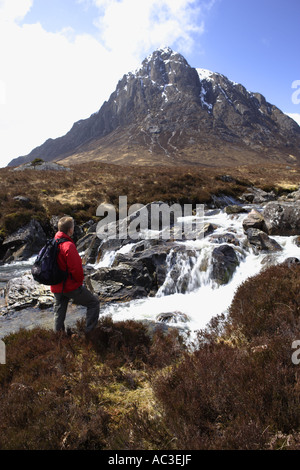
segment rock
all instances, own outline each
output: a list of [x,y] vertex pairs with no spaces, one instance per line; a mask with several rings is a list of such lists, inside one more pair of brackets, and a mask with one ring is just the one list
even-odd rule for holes
[[248,188],[246,192],[241,196],[241,199],[248,202],[256,204],[262,204],[269,201],[276,200],[276,195],[273,191],[269,192],[267,192],[259,188],[251,187],[252,188]]
[[229,182],[236,183],[236,179],[229,175],[222,175],[220,178],[221,181],[225,182]]
[[232,244],[236,246],[240,246],[240,242],[239,241],[233,233],[227,232],[229,233],[226,233],[218,235],[211,235],[210,239],[213,243],[228,244],[228,243]]
[[3,262],[9,262],[19,260],[26,260],[39,252],[46,242],[47,238],[46,235],[39,222],[33,219],[28,224],[4,239],[1,247],[2,259]]
[[205,237],[213,233],[218,227],[218,225],[210,223],[205,223],[203,227],[203,229],[204,237]]
[[[101,267],[94,272],[87,275],[87,284],[93,291],[99,295],[100,300],[108,302],[117,301],[127,301],[132,299],[141,298],[155,294],[165,281],[169,268],[172,272],[171,275],[175,277],[180,275],[180,270],[176,269],[176,253],[186,249],[171,242],[167,242],[151,246],[145,249],[141,249],[142,245],[138,244],[137,249],[125,254],[117,254],[111,267]],[[172,249],[174,251],[167,265],[167,258]]]
[[[155,201],[143,206],[142,206],[131,214],[115,222],[111,222],[106,225],[104,221],[99,223],[97,227],[97,233],[98,237],[105,241],[112,241],[114,246],[118,243],[129,243],[144,239],[148,235],[141,229],[149,230],[147,229],[158,230],[169,229],[174,226],[177,217],[183,217],[182,207],[178,203],[176,206],[178,213],[171,210],[173,207],[161,201]],[[164,210],[164,216],[161,214]]]
[[242,205],[238,205],[236,204],[234,205],[229,205],[226,207],[225,208],[225,212],[228,214],[235,214],[247,212],[247,211]]
[[246,231],[250,228],[256,228],[262,230],[265,226],[264,218],[262,214],[255,209],[252,209],[250,213],[245,217],[242,223],[242,224],[244,231]]
[[89,264],[87,263],[93,264],[99,261],[99,256],[98,254],[101,241],[97,236],[96,233],[88,233],[78,240],[78,241],[76,245],[79,252],[80,254],[83,250],[84,251],[84,255],[82,256],[83,264]]
[[296,201],[290,202],[271,202],[266,205],[263,210],[263,215],[266,229],[264,230],[270,235],[278,235],[285,236],[296,235],[300,235],[300,200]]
[[147,269],[143,265],[142,263],[134,263],[133,265],[124,263],[121,263],[117,266],[105,268],[101,268],[94,273],[88,276],[86,281],[88,286],[99,296],[100,300],[107,302],[115,302],[126,301],[146,297],[150,293],[153,281]]
[[289,193],[287,197],[290,199],[292,199],[296,201],[299,201],[300,199],[300,189],[297,190],[291,193]]
[[230,280],[235,270],[239,263],[239,261],[235,251],[233,247],[226,244],[214,248],[212,255],[212,278],[219,284],[227,284]]
[[8,311],[19,310],[32,306],[37,306],[41,308],[47,308],[53,305],[53,299],[54,297],[50,290],[50,287],[39,284],[35,282],[30,272],[25,272],[22,276],[9,280],[4,289],[4,292],[6,307]]
[[28,208],[29,207],[31,207],[31,200],[27,197],[19,195],[14,197],[13,196],[13,201],[14,200],[20,203],[20,205],[21,205]]
[[41,161],[36,163],[35,164],[33,160],[32,162],[25,163],[18,166],[12,169],[12,171],[20,171],[31,170],[44,171],[48,170],[61,171],[70,171],[70,168],[68,168],[60,164],[58,164],[54,162],[49,162]]
[[282,247],[274,240],[269,237],[266,233],[258,229],[254,228],[249,228],[246,232],[248,241],[255,249],[255,251],[281,251]]
[[179,321],[180,323],[184,322],[184,323],[189,321],[189,319],[187,315],[179,311],[175,311],[173,312],[169,312],[157,314],[156,321],[166,323],[173,323],[177,324]]
[[240,201],[236,198],[235,197],[224,194],[221,194],[217,195],[211,195],[212,203],[213,207],[216,208],[223,208],[230,205],[239,205]]
[[288,265],[289,267],[294,265],[295,264],[300,264],[300,260],[298,258],[294,257],[290,257],[286,259],[283,263]]

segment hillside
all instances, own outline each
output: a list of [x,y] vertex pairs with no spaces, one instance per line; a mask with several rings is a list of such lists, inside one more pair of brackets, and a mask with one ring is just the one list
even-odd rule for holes
[[162,166],[152,167],[150,171],[148,166],[117,165],[98,162],[92,162],[88,165],[84,164],[70,165],[70,171],[38,170],[39,166],[19,172],[9,167],[0,169],[0,243],[8,235],[29,222],[33,218],[40,221],[45,230],[49,232],[49,222],[52,216],[71,214],[79,224],[95,218],[98,205],[106,201],[118,207],[119,196],[127,196],[128,206],[137,203],[147,204],[157,199],[170,203],[174,202],[195,204],[212,202],[212,195],[224,194],[239,197],[250,185],[269,191],[273,189],[277,194],[287,193],[298,188],[300,180],[300,166],[266,165],[262,167],[254,165],[242,165],[234,168],[222,167],[218,168],[198,166]]
[[271,104],[259,93],[253,93],[221,74],[191,67],[182,55],[165,48],[156,51],[144,60],[138,70],[126,74],[118,83],[115,90],[101,108],[87,119],[76,122],[67,134],[56,139],[49,139],[42,145],[34,149],[27,155],[12,160],[8,166],[14,166],[40,158],[46,161],[60,161],[67,165],[95,161],[118,164],[151,165],[191,165],[224,166],[232,165],[281,163],[296,164],[300,162],[300,128],[297,123],[280,111],[276,106]]

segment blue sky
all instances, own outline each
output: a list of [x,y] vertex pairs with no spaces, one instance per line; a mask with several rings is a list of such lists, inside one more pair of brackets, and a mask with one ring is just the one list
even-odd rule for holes
[[300,115],[300,67],[299,54],[300,0],[54,0],[0,0],[0,166],[4,166],[13,158],[26,154],[49,138],[54,138],[65,134],[76,120],[85,118],[97,111],[115,88],[118,80],[127,72],[135,69],[147,55],[159,47],[168,45],[174,50],[183,54],[191,66],[208,69],[225,75],[232,80],[241,83],[250,91],[263,93],[267,100],[299,121]]

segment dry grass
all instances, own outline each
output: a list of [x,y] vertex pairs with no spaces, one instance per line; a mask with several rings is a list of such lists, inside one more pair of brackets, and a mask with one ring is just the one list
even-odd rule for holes
[[[118,207],[118,196],[127,196],[128,204],[141,203],[145,204],[158,200],[170,203],[174,202],[187,203],[204,203],[209,201],[212,194],[224,193],[228,195],[240,195],[248,186],[252,185],[265,189],[274,189],[278,192],[291,191],[300,185],[300,166],[288,167],[282,165],[219,167],[183,166],[179,167],[155,166],[150,167],[117,165],[94,162],[87,164],[79,164],[71,166],[71,171],[64,172],[27,170],[23,172],[15,172],[10,168],[0,168],[0,234],[5,235],[14,231],[33,217],[37,218],[47,230],[52,215],[72,214],[79,224],[95,217],[97,206],[103,202],[109,202]],[[17,201],[13,198],[20,195],[27,197],[31,200],[26,204]],[[220,178],[223,174],[228,174],[234,178],[234,182],[223,182]]]

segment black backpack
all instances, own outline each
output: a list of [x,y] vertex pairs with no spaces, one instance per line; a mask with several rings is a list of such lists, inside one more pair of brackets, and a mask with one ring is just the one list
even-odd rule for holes
[[68,272],[60,269],[57,263],[57,255],[59,251],[59,245],[64,242],[70,241],[64,238],[54,239],[54,238],[47,241],[46,245],[42,248],[37,257],[31,269],[32,275],[35,281],[42,284],[49,285],[55,285],[60,283],[66,280]]

